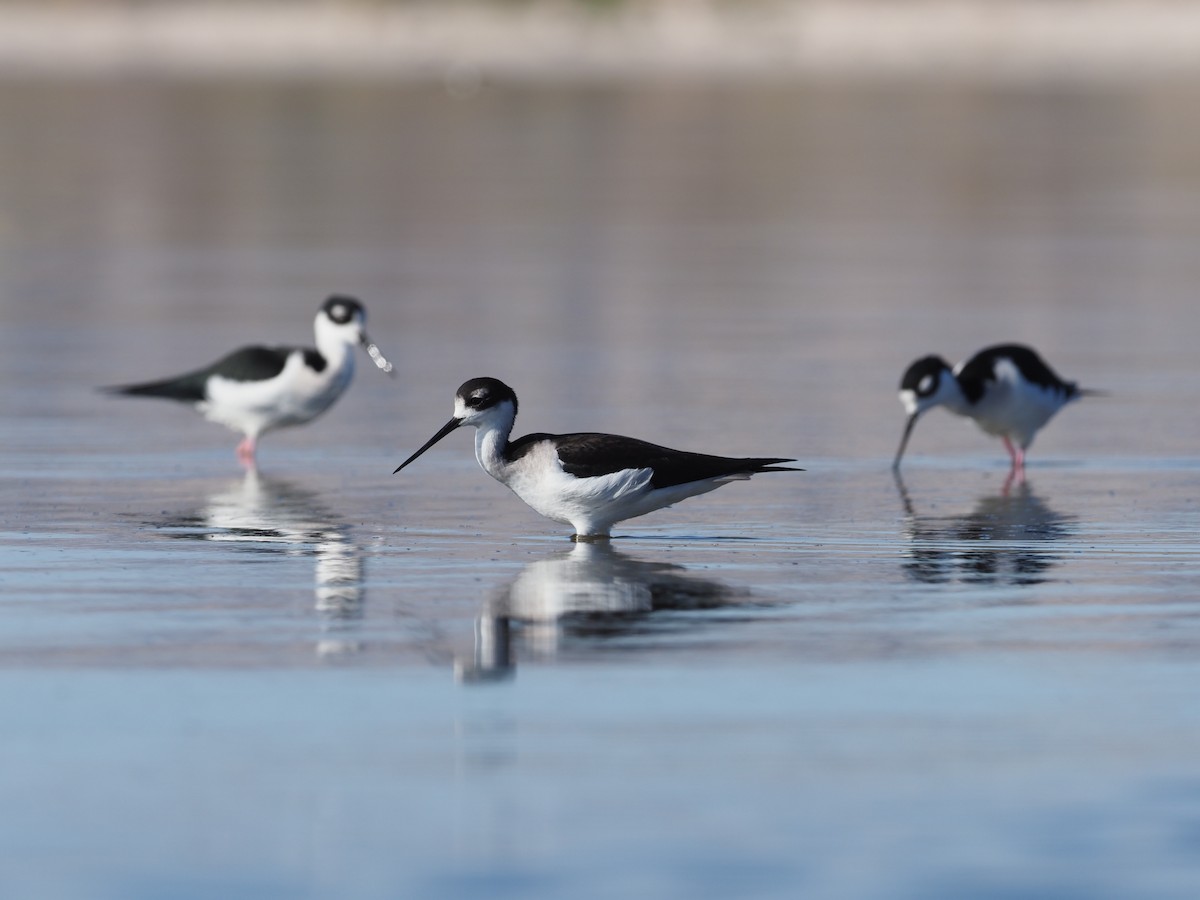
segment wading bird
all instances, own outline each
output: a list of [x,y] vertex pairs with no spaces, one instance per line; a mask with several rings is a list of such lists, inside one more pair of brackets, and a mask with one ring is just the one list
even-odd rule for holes
[[464,383],[456,393],[453,418],[394,471],[398,473],[453,430],[468,425],[476,428],[476,456],[481,467],[541,515],[575,528],[574,540],[607,539],[614,524],[713,490],[730,481],[746,479],[760,472],[803,470],[778,465],[795,460],[783,458],[731,458],[674,450],[632,438],[600,433],[550,434],[536,433],[509,441],[519,406],[516,395],[505,383],[493,378],[475,378]]
[[354,372],[353,346],[361,344],[378,367],[390,375],[394,369],[365,333],[366,311],[357,299],[335,294],[325,301],[316,315],[314,326],[316,347],[250,346],[235,350],[207,367],[155,381],[103,388],[107,393],[164,398],[188,404],[208,419],[245,435],[237,448],[237,456],[246,466],[254,465],[257,439],[269,430],[303,424],[323,413],[340,397],[350,383]]
[[1023,472],[1026,451],[1036,434],[1058,410],[1073,400],[1100,392],[1080,388],[1073,382],[1063,381],[1032,348],[1015,344],[987,347],[953,369],[939,356],[926,356],[912,363],[901,378],[899,398],[908,416],[901,442],[893,463],[893,469],[898,469],[907,444],[918,418],[927,410],[941,405],[954,413],[972,419],[986,433],[1000,437],[1010,455],[1013,473]]

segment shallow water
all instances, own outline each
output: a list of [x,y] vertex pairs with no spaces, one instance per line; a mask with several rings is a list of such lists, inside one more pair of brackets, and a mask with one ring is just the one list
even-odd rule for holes
[[[498,88],[467,95],[385,84],[127,82],[0,85],[6,135],[0,145],[0,478],[0,800],[0,887],[5,897],[448,896],[1194,897],[1200,886],[1200,595],[1196,242],[1200,234],[1200,136],[1186,125],[1196,90],[1166,83],[1127,89],[796,87]],[[447,419],[458,383],[484,373],[506,379],[522,398],[519,432],[601,429],[728,455],[794,455],[808,471],[759,477],[619,526],[611,546],[574,545],[477,469],[468,434],[454,434],[398,477],[390,471]],[[251,340],[303,342],[320,300],[337,289],[367,302],[372,337],[398,366],[392,381],[363,361],[351,391],[322,421],[262,440],[259,472],[240,472],[232,435],[168,404],[101,397],[94,386],[168,374]],[[900,481],[888,469],[903,423],[894,388],[906,363],[929,351],[955,359],[999,339],[1035,343],[1064,375],[1110,393],[1069,407],[1037,438],[1025,484],[1006,485],[1003,448],[939,412],[917,427]]]

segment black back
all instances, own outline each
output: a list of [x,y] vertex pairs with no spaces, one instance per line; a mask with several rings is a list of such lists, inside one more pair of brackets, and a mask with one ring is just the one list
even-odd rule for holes
[[[214,375],[236,381],[260,381],[276,377],[283,369],[289,355],[300,348],[249,346],[234,351],[207,367],[177,376],[156,381],[106,388],[109,392],[127,395],[160,397],[185,402],[200,402],[208,399],[206,390],[208,379]],[[303,349],[306,363],[317,372],[324,369],[327,361],[314,349]]]
[[674,450],[637,439],[600,433],[581,433],[558,435],[537,433],[524,436],[509,444],[506,454],[511,461],[525,455],[538,441],[553,440],[564,470],[577,478],[597,477],[628,469],[653,468],[651,487],[660,488],[723,476],[771,471],[798,471],[777,464],[795,461],[787,458],[732,458]]
[[972,403],[978,402],[985,392],[987,382],[996,380],[995,371],[997,362],[1004,359],[1010,360],[1026,380],[1041,387],[1057,391],[1067,399],[1077,396],[1080,392],[1076,383],[1063,381],[1031,347],[1015,344],[1004,344],[986,348],[975,355],[963,366],[957,377],[965,397]]

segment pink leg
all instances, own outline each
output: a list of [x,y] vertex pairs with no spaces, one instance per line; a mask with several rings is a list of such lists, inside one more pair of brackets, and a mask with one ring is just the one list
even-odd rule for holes
[[239,460],[245,467],[254,467],[256,460],[255,454],[256,450],[256,442],[254,438],[250,436],[246,436],[238,445],[236,451]]
[[1014,445],[1008,436],[1003,436],[1003,442],[1010,455],[1012,463],[1010,471],[1005,481],[1002,492],[1006,497],[1014,483],[1018,485],[1024,484],[1025,478],[1024,462],[1025,458],[1024,449]]
[[1006,477],[1002,487],[1001,495],[1007,497],[1014,485],[1019,486],[1024,485],[1025,481],[1025,473],[1023,468],[1019,468],[1013,467]]
[[1004,445],[1011,458],[1013,471],[1023,470],[1024,466],[1024,450],[1016,446],[1007,435],[1002,437]]

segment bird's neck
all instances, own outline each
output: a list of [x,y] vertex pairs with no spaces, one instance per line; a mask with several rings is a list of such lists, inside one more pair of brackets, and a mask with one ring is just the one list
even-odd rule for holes
[[505,481],[504,477],[509,465],[506,452],[513,423],[486,423],[477,427],[475,438],[475,448],[477,460],[483,469],[498,480]]
[[339,333],[330,323],[319,318],[315,324],[314,335],[317,350],[327,363],[330,371],[340,371],[348,369],[352,372],[354,359],[353,352],[353,345],[347,342],[343,333]]
[[969,416],[971,411],[971,404],[956,376],[946,379],[946,386],[944,390],[944,396],[941,400],[941,405],[951,412],[961,416]]
[[343,383],[353,375],[354,367],[354,357],[350,347],[343,342],[327,341],[322,343],[318,341],[317,351],[324,360],[325,366],[321,373],[323,377],[332,378]]

